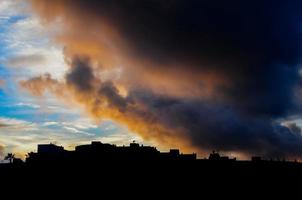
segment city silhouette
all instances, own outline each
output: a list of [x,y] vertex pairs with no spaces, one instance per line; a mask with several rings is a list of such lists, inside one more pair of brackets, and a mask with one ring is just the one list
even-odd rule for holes
[[187,176],[207,178],[252,178],[269,177],[273,178],[280,177],[298,177],[302,175],[302,164],[296,161],[274,160],[266,160],[258,156],[254,156],[248,161],[239,160],[220,155],[217,151],[213,151],[207,158],[202,159],[198,158],[196,153],[188,154],[181,153],[180,149],[171,149],[167,152],[161,152],[154,147],[141,145],[133,141],[129,146],[119,146],[103,143],[99,141],[92,141],[91,144],[80,145],[75,147],[75,150],[70,151],[64,149],[64,147],[53,144],[37,144],[37,152],[29,152],[24,162],[11,153],[7,154],[6,159],[9,161],[4,164],[0,164],[0,175],[14,174],[36,176],[43,176],[53,174],[63,176],[77,176],[90,174],[91,177],[99,177],[98,173],[104,172],[115,176],[128,178],[134,173],[141,173],[142,176],[152,178],[154,174],[168,176]]
[[158,151],[155,147],[139,145],[138,143],[133,142],[128,146],[118,146],[110,144],[105,144],[99,141],[94,141],[89,144],[76,146],[74,151],[68,151],[64,149],[64,147],[53,144],[39,144],[36,153],[32,152],[27,154],[26,163],[30,164],[41,163],[78,163],[87,162],[91,163],[122,162],[126,162],[163,161],[192,161],[196,160],[197,156],[195,153],[191,154],[186,154],[180,153],[179,149],[172,149],[168,152],[162,152]]

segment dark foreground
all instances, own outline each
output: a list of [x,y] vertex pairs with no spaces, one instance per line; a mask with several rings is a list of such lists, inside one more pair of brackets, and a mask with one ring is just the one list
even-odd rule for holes
[[160,184],[164,184],[166,182],[170,184],[180,184],[184,181],[200,180],[220,183],[232,181],[247,182],[253,181],[270,182],[277,180],[291,180],[298,179],[302,180],[302,164],[293,162],[259,161],[260,162],[244,161],[221,161],[197,160],[195,161],[165,161],[123,162],[93,163],[89,162],[85,163],[40,163],[30,164],[26,163],[14,164],[4,164],[0,165],[0,175],[2,179],[17,180],[35,180],[42,183],[50,181],[62,180],[71,181],[82,180],[91,181],[101,179],[108,182],[113,181],[117,183],[126,181],[148,182],[155,181]]
[[271,188],[279,192],[292,185],[299,186],[302,179],[302,163],[294,162],[265,161],[255,156],[253,161],[240,161],[220,156],[216,151],[209,155],[209,159],[201,160],[196,158],[196,154],[184,154],[176,149],[165,152],[160,152],[156,148],[132,143],[128,146],[117,146],[96,141],[90,144],[77,146],[74,151],[67,151],[62,147],[51,144],[39,144],[36,153],[29,152],[25,163],[17,159],[11,164],[0,165],[0,190],[6,191],[2,185],[14,190],[26,189],[26,194],[34,194],[38,191],[43,191],[46,198],[48,194],[66,193],[70,195],[79,192],[87,195],[95,192],[99,194],[108,193],[113,196],[144,192],[144,198],[154,194],[165,193],[172,195],[184,193],[186,195],[190,194],[194,195],[209,191],[215,191],[210,195],[220,195],[221,191],[227,189],[227,194],[233,195],[233,191],[246,191],[250,194]]
[[208,199],[219,198],[222,194],[224,198],[241,197],[238,199],[246,199],[246,197],[254,197],[258,200],[258,196],[265,194],[277,196],[281,194],[291,195],[295,196],[300,189],[300,182],[302,179],[302,164],[298,163],[262,161],[260,162],[249,162],[233,161],[227,162],[221,161],[197,160],[196,161],[138,162],[89,163],[76,164],[49,164],[43,163],[32,165],[28,164],[6,165],[1,165],[0,169],[1,185],[1,191],[13,191],[12,195],[17,196],[37,197],[40,199],[61,199],[62,195],[69,197],[68,199],[112,199],[120,198],[141,199]]

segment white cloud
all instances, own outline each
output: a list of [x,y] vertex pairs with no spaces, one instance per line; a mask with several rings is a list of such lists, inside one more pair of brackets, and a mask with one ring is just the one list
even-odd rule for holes
[[90,120],[91,119],[80,117],[82,118],[79,118],[71,122],[62,122],[63,125],[68,126],[72,126],[78,129],[86,130],[89,129],[94,129],[98,127],[98,125],[97,125]]
[[0,132],[5,132],[10,133],[6,131],[9,130],[13,130],[30,131],[37,130],[37,127],[35,123],[30,122],[23,120],[16,119],[14,118],[0,117],[0,125],[1,127]]
[[46,107],[49,109],[54,110],[58,110],[62,109],[62,107],[50,105]]
[[2,21],[9,21],[10,18],[20,15],[25,16],[15,21],[16,22],[7,23],[4,28],[4,32],[0,34],[1,39],[5,44],[7,51],[9,55],[1,59],[3,64],[9,66],[18,67],[19,71],[14,76],[22,76],[16,78],[20,79],[38,75],[45,73],[49,73],[56,78],[61,78],[64,74],[67,68],[64,60],[63,51],[63,47],[56,44],[51,39],[56,31],[58,31],[58,27],[54,25],[53,27],[49,28],[44,27],[36,17],[27,13],[21,12],[18,13],[18,4],[7,1],[3,1],[5,2],[0,4],[0,14],[2,10],[14,10],[14,12],[6,11],[6,13],[0,15]]
[[21,14],[27,11],[28,9],[28,5],[27,7],[26,1],[22,0],[1,0],[0,3],[0,20],[5,20],[11,16],[16,15],[14,14],[19,13]]
[[63,128],[72,133],[83,134],[88,136],[92,136],[95,135],[81,130],[78,130],[77,128],[65,126]]
[[15,106],[20,107],[29,107],[35,109],[37,109],[41,107],[40,105],[29,103],[20,102],[20,103],[15,104]]
[[48,121],[50,122],[45,122],[44,121],[43,126],[51,126],[58,125],[61,123],[53,121]]

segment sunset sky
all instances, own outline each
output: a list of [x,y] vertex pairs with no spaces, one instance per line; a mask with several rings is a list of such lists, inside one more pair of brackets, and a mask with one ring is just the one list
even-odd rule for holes
[[302,3],[297,0],[280,1],[276,0],[227,0],[88,0],[0,0],[0,159],[5,153],[14,152],[20,157],[24,157],[25,153],[36,149],[36,144],[53,142],[71,149],[76,145],[96,140],[122,145],[134,140],[144,144],[155,145],[160,149],[179,148],[185,152],[196,152],[202,157],[214,150],[244,159],[254,155],[277,158],[302,159],[302,137],[301,133],[302,119],[302,70]]

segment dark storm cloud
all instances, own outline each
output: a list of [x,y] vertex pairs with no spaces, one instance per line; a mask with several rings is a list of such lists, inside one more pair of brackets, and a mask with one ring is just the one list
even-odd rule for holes
[[120,111],[124,111],[126,108],[127,104],[127,100],[120,95],[117,88],[114,86],[112,82],[106,82],[102,84],[99,90],[99,95],[107,98],[110,105],[111,105],[118,108]]
[[[97,100],[104,99],[112,106],[121,110],[125,110],[127,103],[125,99],[120,95],[118,90],[114,84],[110,81],[102,82],[100,77],[96,77],[93,73],[93,69],[91,65],[90,60],[86,58],[75,57],[72,61],[70,70],[66,75],[66,82],[67,86],[70,86],[76,89],[78,93],[92,93],[96,92]],[[98,90],[96,91],[93,90]]]
[[92,89],[92,82],[94,78],[93,73],[89,65],[89,61],[88,59],[78,58],[74,58],[71,64],[71,69],[69,73],[67,73],[66,78],[67,83],[74,86],[77,89],[81,91],[88,91]]
[[121,1],[117,0],[102,0],[68,1],[62,1],[62,6],[69,6],[70,9],[74,9],[80,15],[88,14],[91,18],[106,18],[129,39],[132,46],[147,57],[156,56],[162,60],[190,58],[194,61],[207,62],[211,65],[215,62],[221,66],[221,62],[238,64],[238,61],[248,64],[245,59],[249,59],[254,62],[269,62],[273,61],[289,63],[295,63],[299,55],[300,45],[296,43],[301,39],[300,35],[301,11],[302,3],[293,0],[287,1],[276,0],[252,1],[250,0],[246,1],[234,0],[230,1],[214,0],[211,1],[207,0],[170,0],[166,1],[156,0],[142,0],[138,1],[128,0]]
[[236,0],[229,1],[213,0],[169,0],[165,1],[159,0],[126,0],[122,1],[114,0],[96,0],[74,1],[53,1],[63,7],[68,11],[71,10],[77,14],[92,21],[105,20],[120,32],[135,56],[142,57],[161,63],[177,62],[184,63],[184,70],[190,70],[197,71],[206,69],[225,74],[226,78],[231,80],[236,87],[229,88],[222,93],[237,104],[244,111],[259,114],[278,116],[283,115],[292,105],[292,86],[297,82],[298,78],[296,66],[300,60],[301,50],[301,40],[302,2],[293,0],[288,1],[258,0],[250,0],[246,1]]
[[164,2],[156,1],[125,1],[121,4],[117,1],[101,1],[95,8],[103,8],[106,15],[110,17],[121,31],[129,40],[136,53],[142,54],[152,60],[165,62],[174,61],[194,63],[195,68],[208,68],[212,70],[221,71],[237,86],[222,92],[244,111],[255,114],[261,114],[279,116],[284,114],[292,105],[292,87],[298,80],[297,70],[295,66],[300,59],[301,51],[301,16],[302,4],[297,1],[183,1],[170,1]]
[[134,102],[144,104],[156,117],[156,121],[160,121],[162,125],[169,129],[183,128],[195,146],[199,146],[208,151],[213,149],[225,151],[240,152],[247,154],[255,154],[264,155],[269,157],[282,156],[300,156],[302,153],[302,138],[301,134],[297,132],[302,130],[294,124],[288,124],[288,126],[282,126],[276,123],[272,120],[268,118],[256,118],[238,114],[235,108],[230,107],[213,103],[197,101],[185,101],[161,97],[140,91],[135,91],[129,94],[129,98]]
[[[60,15],[65,18],[65,23],[80,22],[81,26],[75,26],[83,37],[87,36],[97,28],[90,24],[105,21],[118,32],[130,53],[132,59],[136,57],[141,59],[150,61],[153,65],[134,66],[138,69],[149,68],[165,72],[163,68],[169,68],[173,71],[185,74],[189,71],[193,74],[204,74],[208,72],[221,75],[230,85],[219,85],[219,89],[211,93],[213,99],[189,98],[184,97],[180,98],[156,94],[147,89],[141,89],[138,83],[130,88],[126,97],[121,96],[113,81],[104,82],[95,80],[99,78],[93,75],[93,69],[88,61],[78,60],[74,61],[69,72],[66,77],[67,83],[75,86],[79,92],[96,91],[95,98],[105,97],[109,106],[116,108],[126,116],[121,121],[130,126],[129,118],[145,121],[145,125],[158,124],[166,130],[175,130],[175,135],[185,135],[196,146],[203,150],[219,149],[225,151],[234,151],[250,154],[257,153],[270,156],[275,155],[302,156],[302,140],[300,134],[296,134],[297,128],[278,125],[275,121],[280,118],[285,118],[293,112],[297,113],[301,110],[294,99],[295,91],[300,81],[298,67],[301,61],[302,17],[302,2],[293,0],[286,1],[276,0],[249,0],[245,1],[239,0],[224,1],[220,0],[108,0],[44,1],[38,0],[32,2],[43,16],[48,18],[53,15]],[[188,80],[189,86],[185,85],[188,90],[192,87],[199,87],[196,79]],[[53,6],[54,13],[46,13],[48,6]],[[172,77],[170,73],[165,73],[167,80]],[[210,79],[210,83],[216,84],[217,80]],[[217,92],[222,99],[217,101]],[[150,77],[150,74],[141,74],[145,77]],[[94,54],[90,59],[98,59]],[[177,79],[172,82],[177,86]],[[82,30],[87,25],[89,29]],[[102,112],[97,112],[97,117]]]

